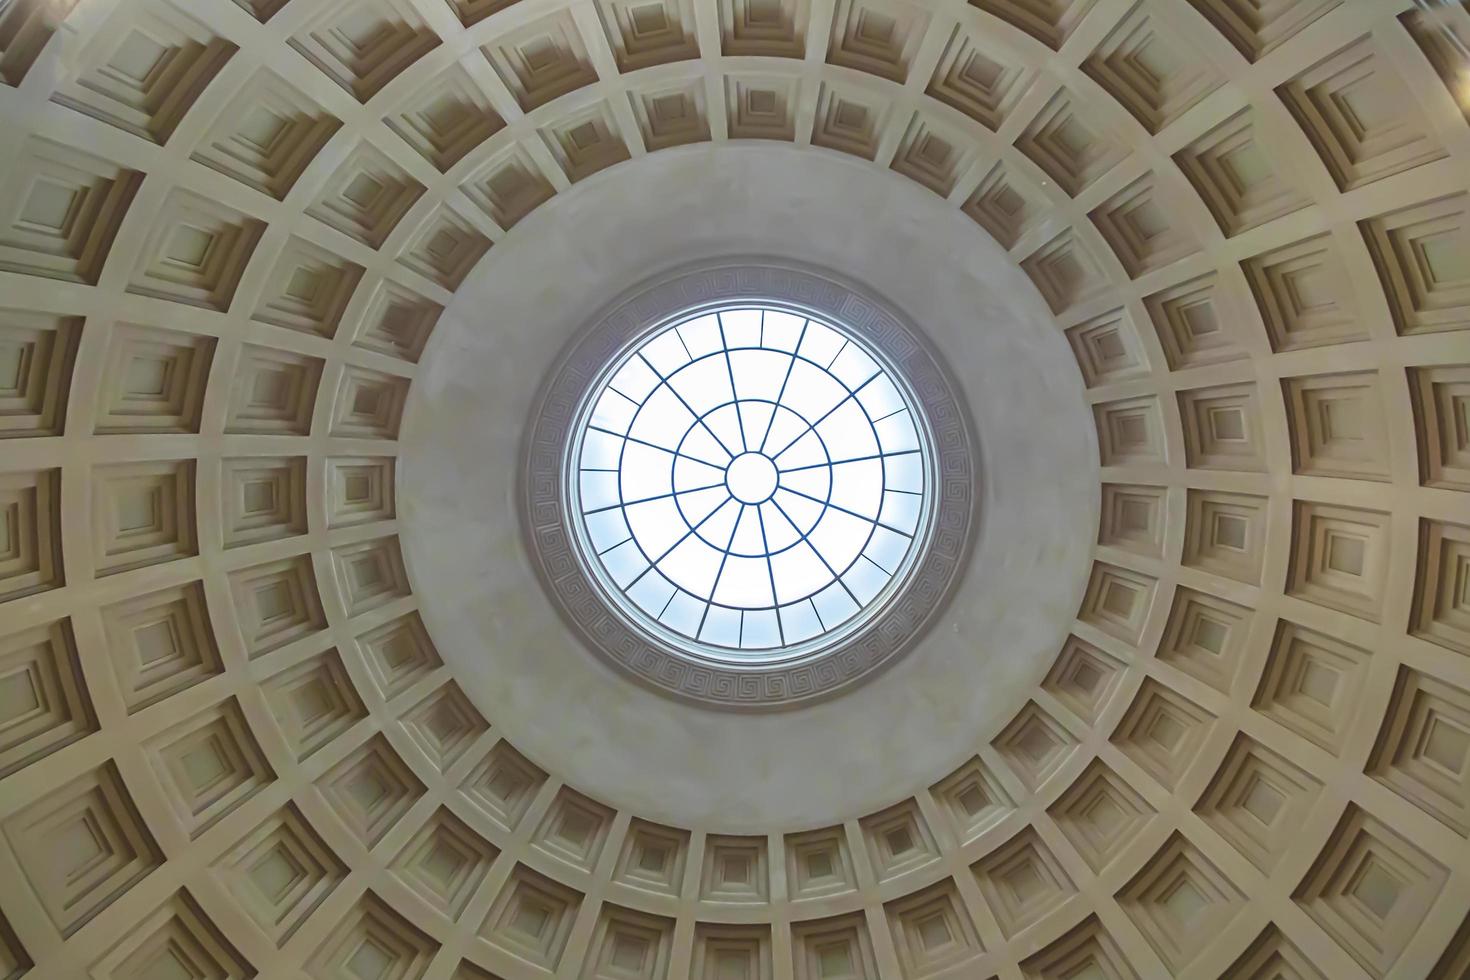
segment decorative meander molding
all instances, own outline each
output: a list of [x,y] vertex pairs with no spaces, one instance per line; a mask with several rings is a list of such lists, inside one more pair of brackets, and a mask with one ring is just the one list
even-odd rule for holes
[[[568,622],[593,651],[650,686],[682,698],[731,708],[772,708],[827,696],[880,668],[914,644],[950,594],[970,548],[979,478],[966,409],[948,374],[923,340],[884,304],[826,274],[768,262],[727,260],[673,273],[635,291],[593,322],[563,356],[535,404],[525,440],[523,512],[525,543],[539,576]],[[726,302],[757,299],[787,304],[841,321],[897,366],[907,379],[931,428],[935,489],[930,538],[910,577],[859,631],[799,662],[736,668],[701,660],[663,644],[625,621],[613,608],[578,556],[563,499],[566,448],[585,392],[616,353],[655,326],[686,310]]]

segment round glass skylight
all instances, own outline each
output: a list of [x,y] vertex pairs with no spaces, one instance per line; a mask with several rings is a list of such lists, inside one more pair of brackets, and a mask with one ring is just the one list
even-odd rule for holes
[[587,396],[570,446],[568,504],[585,563],[616,606],[637,624],[683,652],[729,662],[766,662],[804,656],[850,635],[882,607],[912,567],[927,531],[933,480],[926,425],[904,380],[849,330],[790,310],[744,305],[689,314],[643,336],[609,367]]

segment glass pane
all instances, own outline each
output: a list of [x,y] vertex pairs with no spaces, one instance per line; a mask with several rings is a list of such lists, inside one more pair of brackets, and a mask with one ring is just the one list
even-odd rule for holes
[[658,332],[629,354],[593,393],[576,463],[575,505],[582,514],[584,547],[628,616],[713,655],[748,662],[841,630],[912,564],[925,506],[927,453],[906,395],[864,344],[839,328],[781,310],[740,307],[690,318]]

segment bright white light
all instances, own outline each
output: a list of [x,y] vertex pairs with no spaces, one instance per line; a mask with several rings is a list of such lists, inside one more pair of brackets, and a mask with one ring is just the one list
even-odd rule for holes
[[787,312],[746,306],[699,314],[662,330],[626,355],[592,396],[575,448],[572,507],[581,515],[584,544],[625,607],[698,649],[758,660],[835,633],[884,597],[886,587],[912,563],[928,492],[926,449],[903,388],[859,340],[834,326]]

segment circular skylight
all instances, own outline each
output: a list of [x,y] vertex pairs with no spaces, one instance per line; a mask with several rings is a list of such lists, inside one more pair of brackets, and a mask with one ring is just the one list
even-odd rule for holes
[[687,653],[747,664],[802,656],[850,635],[882,607],[914,563],[927,527],[932,478],[927,430],[901,377],[850,331],[782,308],[740,306],[691,314],[647,335],[611,365],[588,395],[571,448],[568,499],[584,559],[613,602],[637,624]]

